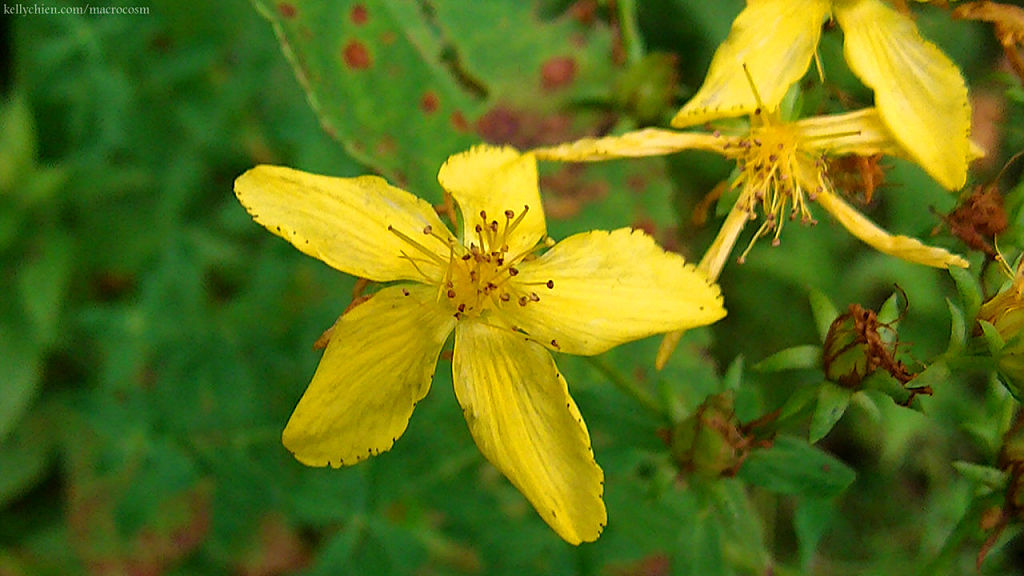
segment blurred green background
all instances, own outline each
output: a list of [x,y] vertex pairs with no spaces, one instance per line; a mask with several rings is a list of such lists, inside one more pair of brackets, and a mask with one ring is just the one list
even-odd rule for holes
[[[737,417],[745,423],[823,379],[814,369],[767,374],[748,367],[781,349],[820,342],[808,296],[816,290],[842,311],[853,301],[875,309],[899,286],[910,300],[899,334],[919,368],[945,349],[956,290],[949,276],[872,252],[824,216],[817,227],[788,226],[778,249],[761,242],[742,267],[730,262],[721,279],[730,316],[711,328],[690,332],[664,372],[652,369],[657,338],[626,345],[594,360],[556,357],[590,429],[597,459],[605,471],[609,525],[598,542],[574,548],[562,542],[476,450],[451,390],[450,362],[441,361],[430,393],[391,452],[343,470],[303,468],[280,444],[280,432],[320,358],[311,345],[351,301],[353,280],[302,254],[253,223],[232,193],[233,178],[260,162],[340,176],[376,172],[432,202],[441,198],[435,172],[447,156],[481,140],[527,147],[652,124],[662,124],[697,86],[742,1],[384,0],[315,2],[138,0],[147,15],[4,14],[3,94],[0,131],[0,575],[555,574],[603,575],[722,574],[967,574],[983,541],[977,483],[954,471],[954,460],[992,466],[1016,402],[984,372],[942,380],[924,415],[886,402],[853,406],[816,450],[799,427],[737,477],[706,480],[678,476],[659,432],[669,425],[615,383],[629,379],[678,418],[691,414],[708,394],[735,388]],[[718,227],[692,225],[692,210],[731,167],[717,158],[695,154],[589,166],[544,166],[541,183],[553,238],[592,228],[643,227],[665,245],[697,261]],[[987,25],[953,20],[942,7],[914,6],[921,30],[959,62],[983,112],[974,136],[996,146],[969,185],[986,183],[1024,142],[1020,83],[999,67],[1001,53]],[[929,237],[958,200],[909,164],[891,160],[884,185],[862,209],[885,227],[966,253],[968,248],[945,232]],[[809,75],[808,101],[840,93],[863,106],[871,97],[843,67],[839,32],[828,31],[820,50],[829,77],[825,90]],[[1024,572],[1024,549],[1011,525],[985,561],[983,575]],[[1022,226],[1017,169],[1002,179],[1014,227]],[[1020,250],[1020,233],[1012,230],[1003,250]],[[80,7],[80,3],[52,1],[46,7]]]

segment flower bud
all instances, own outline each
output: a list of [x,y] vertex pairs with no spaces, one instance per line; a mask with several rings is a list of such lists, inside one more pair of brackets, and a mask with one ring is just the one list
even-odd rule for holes
[[734,414],[732,393],[726,392],[708,397],[695,413],[675,426],[670,437],[671,452],[675,461],[683,471],[706,477],[714,477],[734,474],[745,457],[749,448],[749,443],[742,433]]
[[885,341],[879,332],[880,328],[893,329],[885,324],[880,324],[875,311],[866,309],[857,304],[851,304],[847,312],[836,318],[830,326],[824,342],[822,362],[827,379],[848,388],[857,389],[864,379],[879,368],[886,370],[894,378],[902,384],[909,382],[913,377],[902,362],[895,359],[896,344]]

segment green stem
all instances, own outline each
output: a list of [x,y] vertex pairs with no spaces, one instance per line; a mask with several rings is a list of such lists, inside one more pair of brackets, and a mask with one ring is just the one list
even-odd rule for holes
[[645,48],[638,30],[636,0],[616,0],[616,6],[618,14],[619,32],[624,54],[626,58],[626,62],[632,64],[640,61],[643,57]]
[[589,363],[606,377],[609,381],[657,416],[663,420],[668,421],[668,416],[662,407],[650,393],[641,387],[634,381],[625,377],[602,357],[596,356],[584,357]]

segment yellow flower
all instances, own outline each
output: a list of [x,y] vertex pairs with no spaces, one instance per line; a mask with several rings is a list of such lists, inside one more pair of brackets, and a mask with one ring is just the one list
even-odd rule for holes
[[389,449],[406,428],[415,404],[426,395],[443,344],[454,329],[453,377],[456,395],[478,448],[529,500],[540,515],[566,542],[595,541],[606,522],[602,471],[595,461],[586,427],[548,350],[588,356],[641,337],[713,323],[725,315],[717,287],[679,257],[658,247],[648,235],[627,229],[581,233],[554,244],[546,235],[534,156],[509,149],[482,146],[449,158],[439,172],[439,182],[460,207],[463,222],[458,238],[450,232],[428,203],[373,176],[346,179],[314,175],[282,167],[258,166],[236,179],[235,193],[255,220],[306,253],[344,272],[379,282],[394,282],[342,315],[333,328],[323,358],[284,431],[283,442],[299,461],[312,466],[347,466]]
[[826,156],[896,154],[901,150],[873,108],[842,114],[806,118],[795,122],[785,122],[776,114],[757,107],[752,113],[749,127],[735,134],[673,131],[653,128],[599,139],[585,139],[564,145],[534,150],[537,157],[544,160],[575,161],[595,161],[615,158],[666,154],[691,149],[711,151],[736,161],[737,171],[731,185],[739,194],[717,237],[698,266],[716,280],[745,223],[756,218],[759,207],[765,218],[753,240],[771,234],[773,244],[777,244],[784,221],[798,217],[805,223],[816,223],[808,208],[810,202],[817,202],[855,236],[879,251],[913,262],[936,267],[967,266],[966,260],[941,248],[926,246],[916,239],[887,233],[846,203],[834,190],[827,172]]
[[[978,154],[969,141],[970,111],[965,84],[957,68],[937,47],[921,38],[911,20],[878,0],[751,0],[736,18],[727,39],[718,47],[702,87],[671,121],[678,128],[744,115],[750,116],[747,128],[736,133],[681,132],[652,128],[599,139],[588,139],[533,151],[540,160],[597,161],[617,158],[662,155],[692,149],[710,150],[737,161],[737,174],[731,185],[740,192],[717,237],[697,267],[716,281],[746,222],[755,218],[758,206],[765,218],[754,239],[770,234],[775,245],[784,221],[798,216],[804,223],[815,223],[807,204],[815,201],[858,238],[879,251],[910,261],[934,267],[967,266],[966,260],[943,249],[926,246],[914,238],[888,234],[836,195],[827,172],[826,157],[885,154],[906,157],[916,162],[943,186],[956,190],[964,185],[969,158]],[[823,21],[833,14],[845,34],[845,57],[855,74],[875,92],[876,106],[848,113],[807,118],[786,123],[777,110],[788,89],[806,72],[817,46]],[[662,368],[682,333],[667,334],[656,363]]]
[[[944,187],[957,190],[965,184],[969,157],[972,153],[969,139],[970,109],[966,85],[957,67],[940,49],[920,36],[913,21],[879,0],[750,0],[746,8],[738,15],[725,42],[717,49],[702,87],[671,121],[674,127],[681,128],[721,118],[748,115],[758,108],[775,110],[792,84],[803,76],[814,56],[824,20],[833,15],[844,33],[844,56],[852,71],[874,92],[879,116],[903,151]],[[740,71],[746,66],[763,103],[750,89],[751,81]]]

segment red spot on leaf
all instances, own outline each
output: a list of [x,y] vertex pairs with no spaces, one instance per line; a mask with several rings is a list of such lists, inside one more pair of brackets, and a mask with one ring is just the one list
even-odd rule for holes
[[465,132],[469,131],[469,126],[467,121],[464,115],[460,111],[456,111],[451,114],[451,123],[454,129],[460,132]]
[[569,7],[568,12],[572,18],[581,24],[586,25],[591,25],[595,23],[597,19],[599,6],[596,0],[578,0]]
[[511,109],[503,106],[497,106],[480,118],[477,123],[477,132],[488,142],[498,144],[508,144],[517,140],[521,131],[520,115]]
[[294,18],[296,16],[297,12],[296,8],[292,5],[288,3],[278,3],[278,10],[281,16],[288,19]]
[[576,64],[574,59],[570,57],[552,57],[543,64],[541,68],[541,84],[542,88],[548,91],[556,90],[564,87],[573,82],[576,75]]
[[427,114],[432,114],[439,108],[439,98],[433,91],[429,91],[424,93],[420,101],[421,109]]
[[598,201],[607,196],[609,189],[608,183],[601,181],[589,181],[585,179],[586,168],[581,164],[564,164],[559,170],[540,176],[540,188],[550,193],[545,196],[545,214],[553,219],[566,219],[577,215],[585,204]]
[[499,104],[480,117],[476,124],[476,130],[485,141],[494,144],[509,144],[521,149],[525,149],[573,139],[571,119],[568,115],[545,115],[523,110],[504,104]]
[[635,193],[641,193],[645,191],[648,185],[647,178],[639,174],[632,174],[627,179],[627,186]]
[[377,156],[382,157],[393,155],[397,148],[395,140],[389,136],[383,136],[379,142],[377,143],[375,151]]
[[345,46],[343,50],[343,58],[346,65],[351,69],[363,70],[369,68],[372,63],[372,58],[369,51],[364,44],[356,40],[350,40]]
[[360,26],[366,23],[368,18],[367,8],[361,4],[355,4],[350,11],[350,18],[353,24]]

